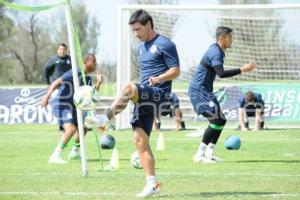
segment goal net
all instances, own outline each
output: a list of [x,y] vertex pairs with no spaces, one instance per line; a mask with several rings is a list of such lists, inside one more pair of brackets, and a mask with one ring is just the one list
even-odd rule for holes
[[[298,36],[300,29],[300,4],[269,4],[267,5],[223,5],[197,6],[167,5],[151,6],[147,5],[129,6],[123,6],[119,8],[119,39],[118,62],[117,91],[119,92],[124,84],[130,81],[139,82],[139,68],[135,52],[139,43],[128,26],[128,21],[131,13],[140,8],[147,10],[153,17],[155,31],[170,38],[176,44],[180,60],[181,75],[173,81],[173,89],[178,95],[180,100],[184,118],[194,120],[195,116],[187,95],[187,88],[202,56],[209,46],[216,41],[215,36],[216,28],[221,25],[231,27],[233,31],[233,40],[232,47],[226,51],[224,68],[229,69],[240,67],[247,63],[254,61],[259,65],[258,70],[230,78],[223,79],[217,78],[214,87],[217,95],[224,95],[218,97],[229,120],[236,121],[237,117],[236,109],[238,105],[238,97],[249,89],[262,94],[266,104],[267,116],[275,120],[300,120],[299,107],[299,101],[300,91],[299,87],[300,73],[300,40]],[[129,127],[130,105],[126,112],[122,113],[117,120],[117,128]]]

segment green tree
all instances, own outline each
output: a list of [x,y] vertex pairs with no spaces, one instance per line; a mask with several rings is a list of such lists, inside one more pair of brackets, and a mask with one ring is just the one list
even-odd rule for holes
[[8,83],[12,81],[10,77],[12,72],[11,70],[14,64],[14,62],[12,58],[11,60],[11,55],[9,51],[8,52],[9,38],[13,36],[12,35],[14,31],[14,26],[13,21],[8,18],[5,14],[5,10],[4,6],[0,3],[0,25],[1,23],[0,30],[0,84],[7,83]]
[[[59,13],[56,9],[55,16],[55,20],[49,20],[51,16],[40,13],[27,13],[16,11],[10,11],[9,13],[10,19],[4,13],[0,12],[1,31],[0,36],[1,48],[0,53],[0,72],[4,71],[1,75],[5,74],[5,77],[0,81],[3,83],[42,83],[42,76],[43,66],[49,58],[55,54],[58,42],[68,43],[68,37],[64,12]],[[96,54],[98,45],[97,39],[100,34],[100,26],[95,17],[91,17],[87,12],[85,5],[81,3],[73,5],[73,11],[75,19],[79,19],[77,26],[78,33],[82,48],[82,52],[92,52]],[[10,61],[13,65],[9,68],[7,68],[7,64],[2,61],[6,59]],[[2,20],[3,16],[6,19]],[[13,23],[16,25],[13,27]],[[6,43],[3,42],[5,39]]]
[[[81,47],[83,53],[91,52],[96,54],[98,50],[98,40],[97,40],[101,33],[100,30],[101,26],[97,19],[89,14],[86,7],[86,6],[87,5],[80,1],[72,6],[72,11],[75,22],[76,20],[76,25],[78,33],[78,35]],[[66,24],[63,14],[62,16],[57,18],[57,22],[56,23],[60,24],[56,34],[56,38],[58,44],[62,41],[68,41],[68,37],[66,33]]]

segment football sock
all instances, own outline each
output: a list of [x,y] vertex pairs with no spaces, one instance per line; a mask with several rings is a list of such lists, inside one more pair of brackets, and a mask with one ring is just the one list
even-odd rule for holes
[[73,147],[74,147],[75,150],[78,150],[80,147],[80,143],[75,143]]
[[248,128],[249,130],[249,122],[245,122],[245,128]]
[[155,176],[148,176],[146,179],[147,185],[151,185],[151,186],[155,185],[157,181]]
[[207,144],[206,144],[202,142],[201,142],[198,148],[197,154],[201,154],[199,155],[204,156],[205,154],[205,152],[207,148]]
[[264,129],[264,121],[261,121],[260,124],[260,129]]
[[185,122],[183,121],[180,122],[181,128],[181,129],[185,129],[183,130],[187,129],[185,127]]
[[211,126],[208,126],[204,133],[202,140],[202,143],[205,143],[207,145],[211,142],[214,136],[214,131],[215,133],[214,129],[211,128]]
[[214,130],[214,135],[211,141],[209,141],[213,144],[216,144],[219,138],[222,131],[223,130]]
[[207,155],[205,156],[212,157],[213,156],[215,151],[215,146],[217,145],[210,143],[209,144],[207,147],[207,151],[206,149]]

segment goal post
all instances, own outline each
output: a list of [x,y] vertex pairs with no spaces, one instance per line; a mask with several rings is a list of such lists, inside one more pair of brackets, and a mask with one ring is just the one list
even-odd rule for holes
[[[259,65],[258,69],[252,72],[225,79],[216,78],[215,85],[215,90],[225,87],[230,88],[239,88],[226,90],[226,94],[232,95],[236,98],[248,89],[252,89],[263,94],[266,99],[271,96],[283,96],[282,99],[293,90],[293,98],[282,100],[278,97],[278,102],[273,102],[271,97],[268,102],[272,108],[270,113],[275,105],[281,104],[281,110],[283,116],[286,112],[284,110],[285,104],[293,100],[293,110],[297,110],[297,96],[300,92],[297,88],[300,80],[300,40],[298,36],[300,29],[300,3],[294,4],[262,4],[230,5],[123,5],[119,7],[118,21],[119,31],[118,29],[119,38],[118,42],[117,91],[119,95],[122,86],[128,82],[139,82],[139,69],[137,59],[134,52],[139,43],[130,29],[128,22],[131,13],[138,9],[144,9],[148,11],[153,18],[155,31],[170,38],[176,44],[180,60],[181,75],[173,81],[173,91],[180,93],[179,98],[187,103],[182,107],[187,108],[183,115],[191,117],[194,114],[187,95],[187,88],[194,72],[198,65],[202,56],[211,44],[215,42],[215,31],[218,26],[227,26],[233,28],[233,43],[231,48],[227,50],[224,65],[225,70],[243,66],[246,63],[254,61]],[[133,105],[129,105],[127,110],[119,115],[116,122],[118,129],[126,128],[130,127],[130,110]],[[300,120],[300,113],[291,113],[295,120]],[[276,84],[280,86],[289,84],[288,87],[281,87],[281,92],[276,91]],[[294,85],[289,85],[291,81]]]

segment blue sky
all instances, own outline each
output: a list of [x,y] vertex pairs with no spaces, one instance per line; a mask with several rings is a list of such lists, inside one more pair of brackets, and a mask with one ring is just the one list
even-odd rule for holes
[[[91,12],[91,13],[96,15],[101,24],[101,35],[99,39],[99,45],[100,43],[98,58],[99,60],[103,60],[103,58],[107,59],[112,62],[116,61],[117,51],[117,11],[118,5],[127,4],[127,0],[109,0],[104,3],[100,0],[83,0],[83,2],[87,2],[87,7]],[[219,0],[180,0],[179,4],[218,4]],[[300,0],[273,0],[273,3],[300,3]]]
[[[117,14],[118,5],[127,4],[127,0],[82,0],[87,6],[87,8],[91,14],[96,16],[98,20],[101,24],[101,34],[99,38],[98,38],[100,46],[99,47],[99,52],[97,55],[97,60],[103,60],[112,62],[116,62],[117,52],[117,35],[118,37],[117,29],[118,31],[117,22]],[[17,0],[15,2],[30,5],[41,5],[59,2],[63,1],[61,0]],[[219,0],[179,0],[179,3],[188,5],[191,4],[217,4]],[[273,3],[300,3],[300,0],[273,0]],[[75,2],[80,0],[71,0],[71,2]]]

